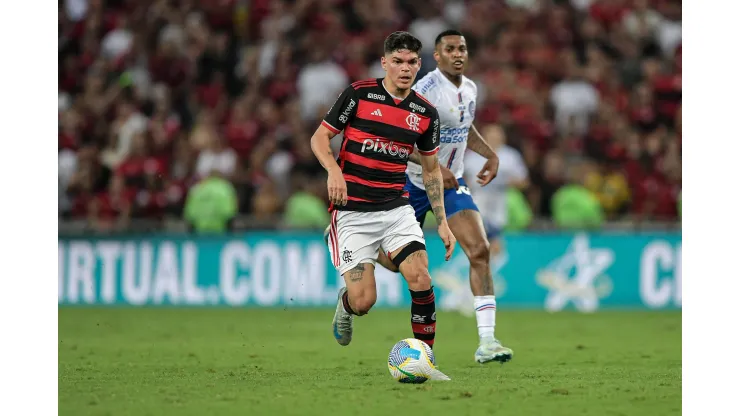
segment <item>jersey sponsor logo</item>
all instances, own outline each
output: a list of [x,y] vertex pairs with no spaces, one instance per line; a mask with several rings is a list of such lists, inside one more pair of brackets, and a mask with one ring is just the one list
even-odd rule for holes
[[415,131],[420,131],[420,129],[419,125],[421,121],[420,117],[413,113],[410,113],[406,118],[406,122],[410,130]]
[[435,119],[433,126],[432,143],[436,143],[438,139],[439,125],[439,118]]
[[411,109],[417,111],[421,113],[424,113],[426,110],[426,108],[415,103],[411,102],[409,105]]
[[350,99],[350,101],[347,106],[339,117],[339,119],[342,123],[346,123],[353,108],[355,107],[356,103],[353,99]]
[[388,154],[392,156],[397,156],[403,159],[408,159],[409,155],[409,150],[405,147],[398,145],[392,141],[384,141],[380,139],[365,139],[362,146],[361,153],[365,153],[366,150],[384,154]]
[[427,81],[422,85],[420,86],[419,91],[422,94],[426,93],[427,91],[431,89],[431,87],[435,85],[435,81],[434,78],[430,77],[429,76],[428,81]]
[[368,93],[366,98],[379,100],[381,101],[385,101],[386,97],[384,95],[373,93]]
[[472,119],[475,115],[475,101],[471,101],[468,106],[468,111]]
[[460,127],[458,128],[442,128],[440,132],[441,139],[441,143],[457,143],[466,142],[469,130],[469,127]]

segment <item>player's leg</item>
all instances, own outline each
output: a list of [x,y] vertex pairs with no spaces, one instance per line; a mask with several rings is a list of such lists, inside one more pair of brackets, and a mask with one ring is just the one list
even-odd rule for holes
[[494,338],[496,303],[490,262],[489,241],[479,212],[462,179],[459,179],[460,187],[457,191],[452,190],[445,193],[445,205],[450,229],[457,240],[459,245],[470,261],[470,270],[469,274],[470,286],[474,296],[474,305],[479,337],[479,347],[474,356],[478,362],[498,361],[503,362],[510,360],[513,354],[511,350],[503,346]]
[[[392,272],[398,272],[398,268],[391,262],[387,255],[383,250],[379,250],[379,254],[376,260],[378,264],[379,264],[388,270]],[[324,231],[324,241],[329,245],[329,240],[331,229],[331,225],[328,225]]]
[[[420,226],[423,227],[425,218],[427,213],[431,208],[430,202],[428,200],[425,190],[417,187],[411,183],[407,175],[407,181],[404,190],[409,193],[409,203],[414,210],[414,214]],[[382,249],[377,260],[380,265],[393,272],[399,272],[397,265],[389,259],[387,252]]]
[[390,212],[392,220],[382,243],[383,249],[388,252],[388,256],[407,282],[412,301],[411,306],[411,326],[414,337],[427,343],[430,347],[434,346],[436,327],[435,297],[428,268],[428,261],[423,232],[410,206],[404,206]]
[[343,277],[346,285],[339,290],[337,305],[332,324],[333,334],[339,345],[348,345],[351,341],[353,329],[353,316],[367,314],[375,302],[377,297],[374,272],[374,263],[377,256],[383,229],[383,220],[373,213],[347,212],[334,212],[327,239],[332,262]]

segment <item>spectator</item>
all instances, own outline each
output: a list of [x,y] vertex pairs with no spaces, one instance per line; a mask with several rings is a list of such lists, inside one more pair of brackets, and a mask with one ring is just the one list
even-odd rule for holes
[[218,171],[212,171],[192,188],[188,193],[184,211],[184,217],[191,229],[198,233],[222,233],[233,228],[233,220],[237,212],[237,199],[235,190],[231,182],[221,176]]
[[550,94],[550,101],[554,108],[556,126],[560,132],[572,131],[577,134],[583,134],[587,131],[590,118],[596,111],[599,105],[599,95],[594,86],[585,80],[583,76],[584,70],[576,63],[574,58],[566,54],[564,60],[566,75],[564,80],[554,86]]
[[291,179],[295,192],[287,199],[284,218],[284,222],[287,226],[297,228],[306,228],[322,230],[329,224],[330,218],[328,211],[328,206],[323,197],[325,185],[324,181],[313,180],[303,171],[297,169],[292,172]]
[[110,183],[107,190],[94,196],[90,201],[88,205],[88,216],[91,226],[98,231],[124,230],[128,225],[130,221],[132,212],[132,205],[134,197],[134,191],[130,188],[126,188],[124,176],[116,175],[111,177]]
[[[293,195],[288,173],[299,168],[312,183],[322,183],[325,173],[306,144],[329,105],[349,82],[384,75],[380,63],[383,39],[393,30],[410,30],[422,37],[425,70],[433,67],[433,38],[442,28],[457,28],[465,33],[472,59],[465,74],[479,86],[476,121],[501,125],[506,131],[510,145],[520,151],[529,171],[532,184],[523,192],[536,216],[550,218],[553,195],[569,183],[583,183],[597,195],[608,219],[677,220],[681,179],[681,110],[682,90],[681,3],[675,0],[463,1],[365,1],[355,0],[304,2],[258,0],[252,2],[136,1],[65,0],[58,13],[59,67],[59,211],[66,218],[89,220],[103,228],[141,218],[158,221],[181,215],[187,190],[214,169],[227,175],[237,192],[239,213],[253,215],[263,224],[314,200]],[[591,175],[575,178],[565,168],[584,158],[595,163]],[[336,154],[341,151],[342,135],[331,143]]]
[[297,80],[297,86],[301,102],[301,117],[305,120],[315,120],[322,116],[341,92],[350,82],[343,68],[329,59],[323,47],[315,46],[310,49],[310,62],[300,70]]
[[588,168],[584,175],[584,187],[593,193],[598,199],[607,218],[612,219],[625,212],[629,205],[631,196],[626,177],[620,171],[617,163],[609,163],[601,165],[597,165],[589,163]]
[[510,188],[506,190],[507,215],[507,223],[504,230],[511,231],[520,231],[525,229],[530,225],[533,218],[533,213],[526,199],[520,190],[515,188]]
[[216,171],[229,181],[236,172],[238,159],[235,151],[227,146],[224,137],[214,134],[209,136],[209,142],[199,155],[196,164],[196,176],[200,178],[204,178]]
[[147,118],[139,112],[134,103],[127,99],[120,102],[117,109],[117,116],[112,126],[111,131],[109,146],[102,156],[104,162],[110,169],[115,169],[128,157],[131,150],[134,136],[143,134],[146,130],[148,122]]
[[533,201],[532,206],[537,207],[537,212],[540,216],[548,218],[552,216],[551,201],[557,191],[567,183],[565,176],[565,161],[561,153],[553,151],[544,156],[544,168],[535,172],[542,172],[532,178],[536,186],[536,191],[533,195]]
[[604,220],[604,214],[598,199],[592,192],[580,184],[573,183],[562,187],[555,193],[552,199],[552,207],[553,219],[556,225],[563,228],[574,229],[591,229],[600,227]]

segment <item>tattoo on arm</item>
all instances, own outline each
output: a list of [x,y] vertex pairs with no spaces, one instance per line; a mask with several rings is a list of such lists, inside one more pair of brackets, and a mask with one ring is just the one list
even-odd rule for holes
[[365,264],[361,263],[346,272],[347,277],[351,282],[355,283],[360,281],[364,278]]
[[424,185],[426,190],[427,196],[438,224],[441,224],[445,219],[445,214],[443,194],[443,184],[441,172],[436,154],[434,157],[434,163],[435,169],[429,172],[424,172]]

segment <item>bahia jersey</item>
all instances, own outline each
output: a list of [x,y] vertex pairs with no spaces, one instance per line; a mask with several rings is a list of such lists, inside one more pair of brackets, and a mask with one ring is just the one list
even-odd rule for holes
[[[477,94],[477,87],[473,81],[463,75],[461,86],[457,87],[437,68],[425,76],[412,87],[415,91],[427,98],[437,109],[441,123],[440,134],[440,150],[438,156],[440,164],[451,170],[457,179],[463,176],[463,163],[464,153],[466,149],[468,133],[473,123]],[[410,182],[417,187],[424,189],[421,166],[409,161],[407,172]]]
[[425,155],[435,154],[439,148],[439,120],[437,111],[431,103],[413,91],[403,100],[396,99],[386,91],[381,78],[355,82],[343,91],[321,123],[333,133],[345,132],[337,161],[347,184],[348,202],[346,206],[332,206],[329,210],[366,211],[376,211],[389,210],[408,204],[408,193],[404,191],[406,180],[405,173],[409,157],[415,146]]

